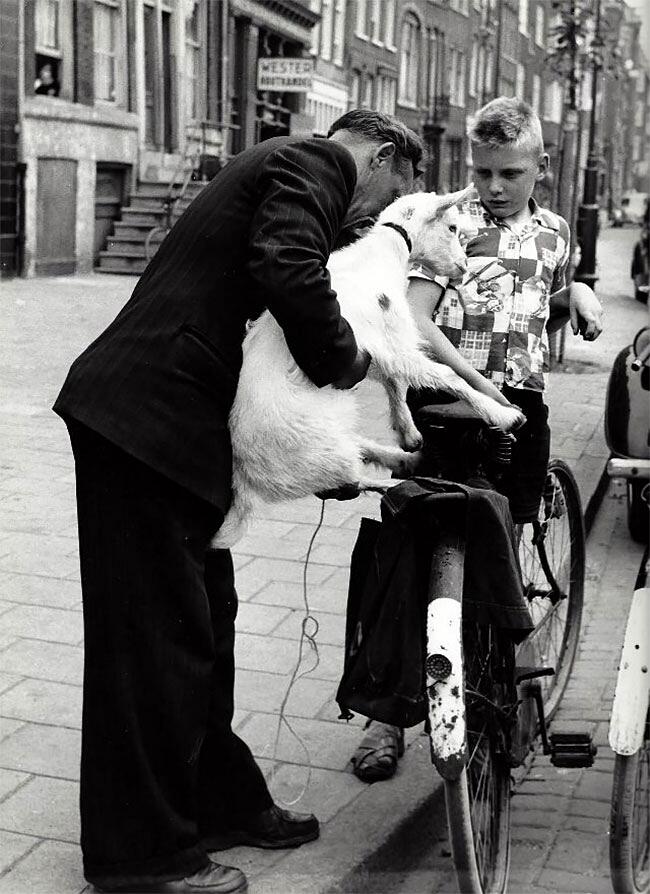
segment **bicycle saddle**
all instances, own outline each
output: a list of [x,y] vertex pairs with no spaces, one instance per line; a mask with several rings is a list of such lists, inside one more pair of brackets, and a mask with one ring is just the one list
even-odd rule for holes
[[464,400],[459,399],[451,402],[426,404],[413,411],[417,421],[429,425],[438,425],[461,424],[465,427],[472,425],[487,426],[486,422],[470,404]]

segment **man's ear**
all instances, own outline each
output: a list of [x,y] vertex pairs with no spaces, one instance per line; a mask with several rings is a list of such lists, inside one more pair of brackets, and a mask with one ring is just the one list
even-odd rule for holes
[[538,171],[535,177],[536,181],[540,181],[545,178],[548,173],[549,169],[550,161],[548,153],[543,153],[540,157],[538,164]]
[[387,162],[392,162],[395,155],[396,148],[393,142],[385,142],[378,147],[373,153],[371,165],[373,167],[378,167]]

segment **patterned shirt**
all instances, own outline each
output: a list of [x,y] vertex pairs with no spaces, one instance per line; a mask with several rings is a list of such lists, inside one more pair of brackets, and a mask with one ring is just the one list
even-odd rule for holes
[[[533,217],[522,226],[515,228],[493,217],[478,200],[466,203],[461,210],[479,232],[467,242],[468,270],[461,285],[445,288],[434,313],[434,319],[441,330],[468,362],[496,385],[544,391],[549,369],[549,349],[546,329],[549,313],[549,295],[564,287],[570,249],[569,229],[565,220],[552,212],[541,208],[531,198],[529,206]],[[409,276],[445,283],[423,267],[414,267]]]

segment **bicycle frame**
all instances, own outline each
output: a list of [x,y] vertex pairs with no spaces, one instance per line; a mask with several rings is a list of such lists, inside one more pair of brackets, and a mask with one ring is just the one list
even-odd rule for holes
[[[449,780],[458,779],[467,762],[463,659],[462,650],[462,602],[464,567],[464,537],[455,519],[449,519],[450,529],[444,534],[433,555],[429,579],[427,623],[427,649],[426,674],[429,711],[431,755],[433,763],[442,777]],[[440,597],[440,593],[451,594]]]

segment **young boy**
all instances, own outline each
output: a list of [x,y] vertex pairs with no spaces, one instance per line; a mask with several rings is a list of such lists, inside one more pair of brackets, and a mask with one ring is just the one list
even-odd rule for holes
[[[500,97],[478,110],[470,134],[477,200],[467,203],[462,210],[475,229],[467,244],[468,271],[462,283],[453,286],[421,267],[410,271],[409,301],[422,335],[436,359],[449,365],[477,389],[522,408],[527,422],[517,431],[511,466],[502,488],[508,497],[514,522],[524,523],[536,518],[545,480],[550,441],[544,392],[549,368],[548,325],[550,318],[570,319],[574,334],[581,332],[585,340],[594,340],[600,333],[602,308],[591,288],[577,282],[566,288],[565,278],[570,254],[570,233],[565,219],[537,205],[532,196],[534,185],[547,174],[549,159],[544,150],[540,120],[529,105],[514,98]],[[372,722],[353,759],[355,774],[366,780],[387,778],[394,773],[401,748],[401,731],[387,725]]]

